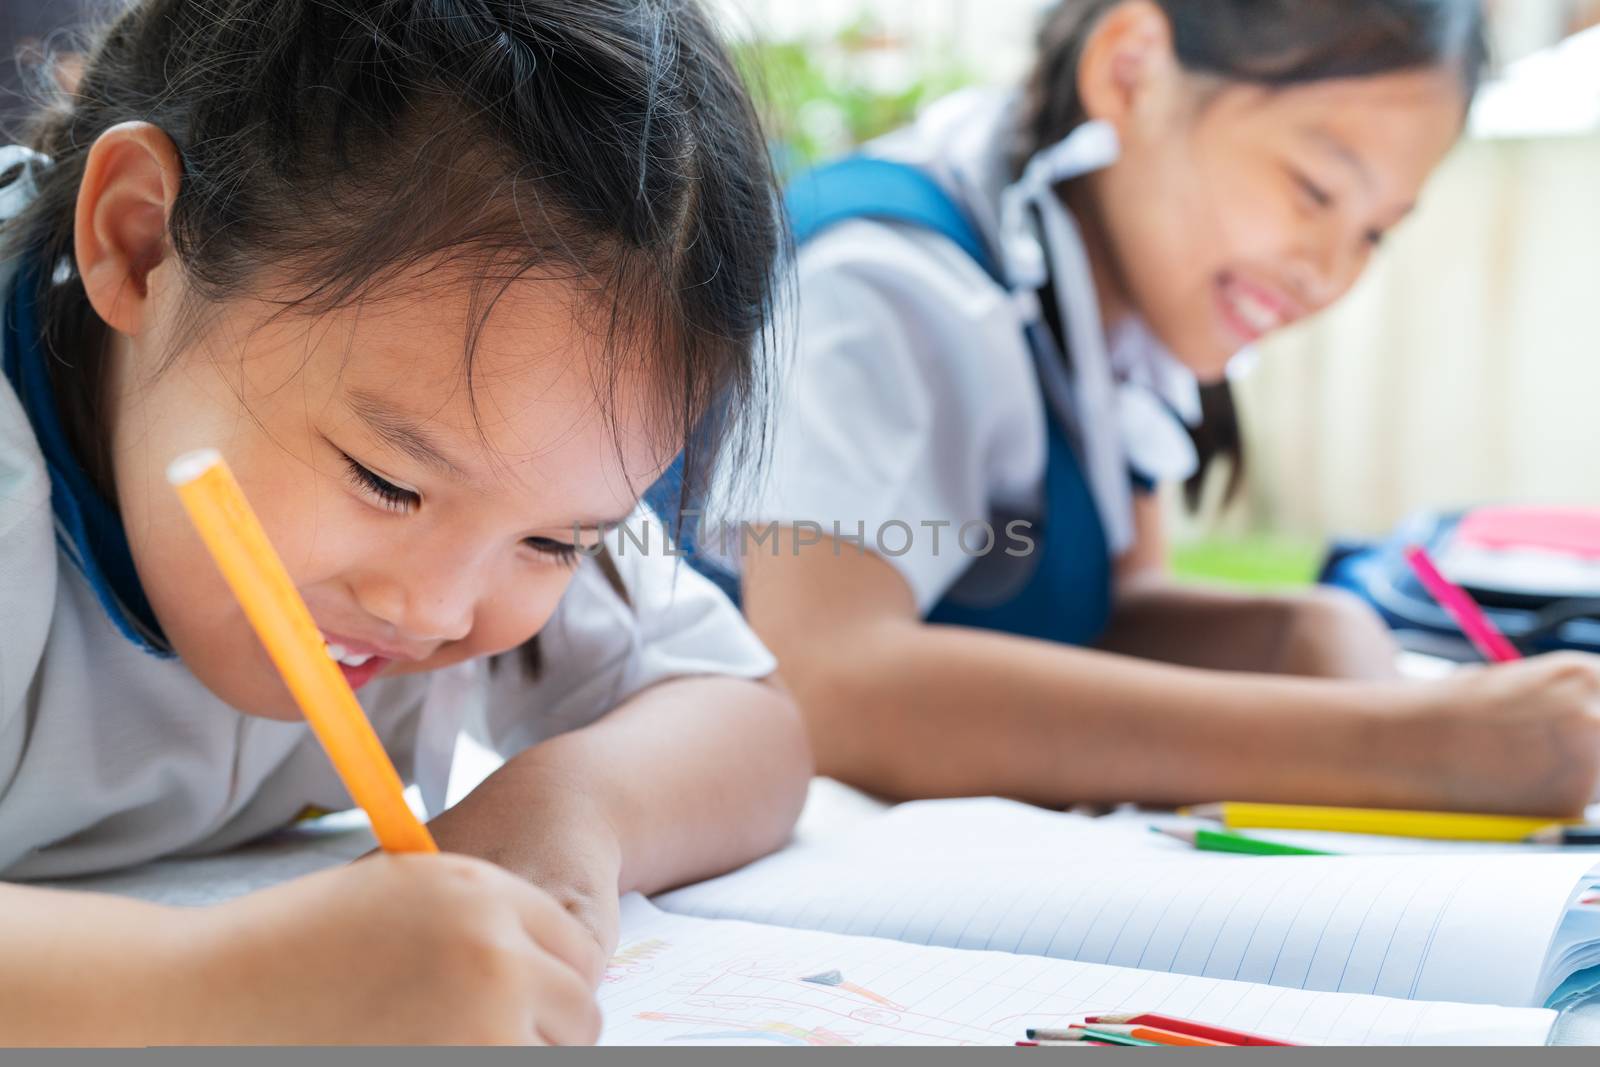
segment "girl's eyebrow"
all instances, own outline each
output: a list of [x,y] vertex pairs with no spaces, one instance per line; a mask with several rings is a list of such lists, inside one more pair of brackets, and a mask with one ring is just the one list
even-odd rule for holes
[[346,401],[352,412],[357,415],[378,438],[395,450],[456,481],[466,481],[468,476],[453,462],[419,421],[407,413],[397,410],[372,393],[357,388],[347,392]]

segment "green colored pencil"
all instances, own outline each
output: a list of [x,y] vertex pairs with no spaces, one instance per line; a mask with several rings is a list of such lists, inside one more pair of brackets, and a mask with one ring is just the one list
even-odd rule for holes
[[1125,1034],[1099,1030],[1092,1027],[1086,1027],[1080,1031],[1075,1031],[1083,1035],[1081,1040],[1102,1042],[1112,1045],[1128,1047],[1160,1047],[1157,1042],[1136,1038]]
[[1197,828],[1178,828],[1151,826],[1152,831],[1184,842],[1201,851],[1274,856],[1318,856],[1335,855],[1330,852],[1293,846],[1228,832]]

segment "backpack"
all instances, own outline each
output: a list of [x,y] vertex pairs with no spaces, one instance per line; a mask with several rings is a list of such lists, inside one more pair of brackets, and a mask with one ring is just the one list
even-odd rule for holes
[[1600,508],[1489,506],[1450,513],[1423,513],[1410,517],[1389,537],[1379,542],[1335,544],[1318,581],[1352,592],[1372,605],[1408,648],[1464,661],[1478,658],[1448,614],[1427,594],[1403,556],[1412,544],[1425,548],[1448,579],[1466,590],[1500,631],[1525,655],[1566,649],[1600,653]]

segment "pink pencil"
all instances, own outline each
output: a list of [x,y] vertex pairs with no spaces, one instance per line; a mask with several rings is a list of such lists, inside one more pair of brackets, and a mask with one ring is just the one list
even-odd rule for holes
[[1425,589],[1453,619],[1468,639],[1489,661],[1502,663],[1518,660],[1523,657],[1506,637],[1500,633],[1467,592],[1446,579],[1423,548],[1414,544],[1405,551],[1405,557]]

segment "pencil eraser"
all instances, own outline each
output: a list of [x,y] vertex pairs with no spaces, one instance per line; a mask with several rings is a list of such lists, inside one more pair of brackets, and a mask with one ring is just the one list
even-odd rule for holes
[[172,461],[167,467],[166,475],[170,485],[179,486],[191,482],[222,461],[221,453],[215,449],[207,448],[184,453]]

